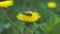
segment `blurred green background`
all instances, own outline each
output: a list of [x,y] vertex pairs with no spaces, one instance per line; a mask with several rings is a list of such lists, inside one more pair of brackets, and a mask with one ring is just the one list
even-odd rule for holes
[[[6,13],[9,17],[11,19],[11,21],[13,21],[13,23],[17,26],[17,29],[13,27],[4,15],[0,10],[0,34],[60,34],[60,0],[13,0],[14,1],[14,5],[3,10],[6,12]],[[26,27],[24,22],[18,20],[18,19],[16,19],[16,15],[21,12],[29,11],[30,10],[30,11],[37,11],[41,15],[41,18],[36,23],[33,24],[33,23],[31,27]],[[47,3],[52,1],[55,2],[57,5],[56,8],[53,9],[47,7]],[[17,31],[18,28],[19,32]],[[11,26],[12,26],[12,27]],[[26,30],[25,29],[26,29]],[[25,31],[24,30],[25,30]],[[26,31],[27,31],[27,32]]]

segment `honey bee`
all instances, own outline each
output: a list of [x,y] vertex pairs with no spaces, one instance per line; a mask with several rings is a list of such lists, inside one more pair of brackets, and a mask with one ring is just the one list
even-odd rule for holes
[[3,1],[7,1],[5,0],[0,0],[0,2]]
[[32,14],[30,13],[21,13],[24,15],[28,16],[32,16]]

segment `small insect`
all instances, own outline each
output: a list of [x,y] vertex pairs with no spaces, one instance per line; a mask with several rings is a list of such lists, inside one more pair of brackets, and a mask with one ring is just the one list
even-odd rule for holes
[[28,16],[32,16],[32,14],[30,13],[21,13],[24,15]]
[[8,1],[6,0],[0,0],[0,2],[4,1]]

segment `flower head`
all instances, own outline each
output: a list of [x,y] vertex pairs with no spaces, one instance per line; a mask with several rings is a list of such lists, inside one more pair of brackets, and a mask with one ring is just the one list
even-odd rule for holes
[[27,12],[21,13],[17,15],[17,19],[22,20],[20,21],[31,22],[31,23],[37,21],[41,16],[36,12],[29,11]]
[[55,8],[56,7],[56,3],[54,2],[50,2],[46,5],[50,8]]
[[13,1],[11,0],[0,0],[0,7],[5,7],[6,8],[12,5],[13,5]]

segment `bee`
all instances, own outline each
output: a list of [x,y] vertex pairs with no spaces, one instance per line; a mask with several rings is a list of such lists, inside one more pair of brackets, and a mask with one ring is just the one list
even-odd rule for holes
[[32,16],[32,14],[30,13],[21,13],[24,15],[28,16]]
[[5,0],[0,0],[0,2],[3,1],[7,1]]

